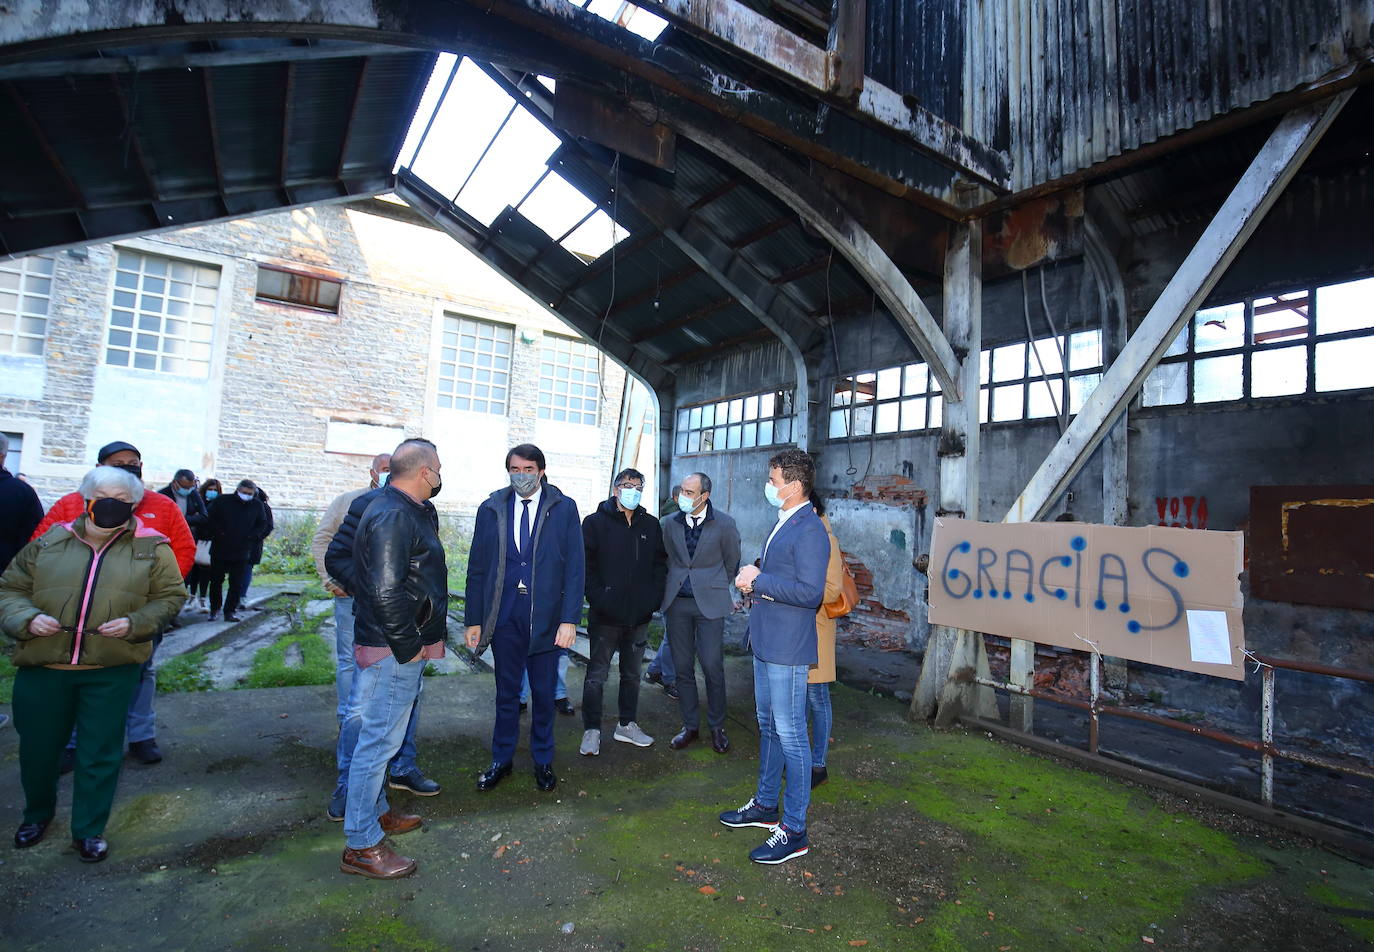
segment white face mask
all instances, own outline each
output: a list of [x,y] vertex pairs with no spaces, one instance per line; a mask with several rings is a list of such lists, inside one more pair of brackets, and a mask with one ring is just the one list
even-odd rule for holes
[[245,493],[241,491],[236,493],[236,494],[242,501],[246,502],[250,501],[255,498],[254,494],[250,493]]

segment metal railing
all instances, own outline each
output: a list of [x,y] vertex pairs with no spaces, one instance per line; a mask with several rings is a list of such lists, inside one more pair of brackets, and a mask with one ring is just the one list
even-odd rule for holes
[[1247,652],[1247,659],[1257,665],[1262,674],[1261,736],[1259,741],[1243,738],[1220,730],[1118,706],[1102,700],[1100,679],[1101,655],[1093,650],[1090,665],[1090,699],[1085,701],[989,678],[977,677],[973,679],[977,684],[1082,710],[1089,713],[1089,753],[1098,754],[1099,719],[1102,714],[1135,720],[1179,731],[1259,753],[1261,757],[1261,802],[1266,806],[1273,806],[1274,758],[1281,758],[1374,780],[1374,767],[1347,760],[1339,760],[1278,745],[1274,742],[1274,726],[1276,718],[1275,683],[1278,669],[1352,680],[1374,684],[1374,672],[1349,669],[1264,656]]

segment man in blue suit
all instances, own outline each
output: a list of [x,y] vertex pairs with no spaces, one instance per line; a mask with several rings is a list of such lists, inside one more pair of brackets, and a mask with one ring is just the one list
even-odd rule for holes
[[[753,651],[756,709],[760,732],[759,778],[756,792],[741,808],[720,814],[721,823],[731,827],[761,827],[772,831],[766,842],[749,853],[752,861],[776,865],[809,852],[806,817],[810,796],[811,761],[806,722],[807,669],[818,661],[816,615],[823,596],[831,545],[824,525],[810,504],[816,470],[809,455],[798,449],[787,449],[770,458],[765,496],[779,510],[777,522],[765,543],[759,564],[741,567],[734,582],[741,591],[756,595],[749,622],[749,637]],[[784,771],[787,783],[779,818],[779,803]]]
[[530,748],[537,787],[545,792],[555,788],[553,719],[559,648],[572,647],[582,612],[584,577],[584,546],[576,503],[545,480],[545,455],[533,444],[521,444],[508,451],[506,463],[510,485],[497,491],[480,505],[476,519],[466,582],[465,622],[467,647],[478,653],[492,646],[496,679],[496,706],[491,763],[476,781],[478,790],[491,790],[510,772],[519,732],[519,698],[524,675],[528,672],[531,694]]

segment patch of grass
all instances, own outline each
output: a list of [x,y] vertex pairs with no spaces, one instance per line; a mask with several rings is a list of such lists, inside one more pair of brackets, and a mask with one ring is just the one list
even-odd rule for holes
[[11,661],[8,653],[0,651],[0,703],[8,704],[12,703],[14,679],[17,669]]
[[[287,612],[291,622],[290,628],[271,645],[259,649],[255,654],[248,672],[235,688],[254,688],[334,684],[336,663],[333,646],[320,637],[319,630],[328,613],[309,618],[304,618],[304,609],[310,600],[307,595],[287,598],[278,606]],[[299,646],[300,664],[292,665],[287,664],[287,655],[293,645]]]
[[197,649],[188,653],[174,657],[157,665],[157,693],[162,694],[211,691],[214,687],[213,681],[204,670],[207,653],[204,649]]
[[315,567],[311,547],[314,534],[318,526],[318,516],[312,513],[278,517],[272,534],[264,541],[261,568],[264,573],[287,575],[315,575]]

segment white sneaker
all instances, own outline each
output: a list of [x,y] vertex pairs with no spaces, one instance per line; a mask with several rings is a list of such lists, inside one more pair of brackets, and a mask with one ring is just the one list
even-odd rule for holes
[[197,599],[197,603],[196,607],[198,610],[208,612],[209,606],[206,596],[199,596]]
[[618,726],[614,733],[614,740],[632,744],[639,747],[648,747],[654,743],[654,738],[648,735],[639,727],[637,723],[633,721],[626,725]]
[[594,729],[589,729],[584,732],[580,748],[581,755],[586,756],[595,756],[599,755],[600,749],[601,731]]

